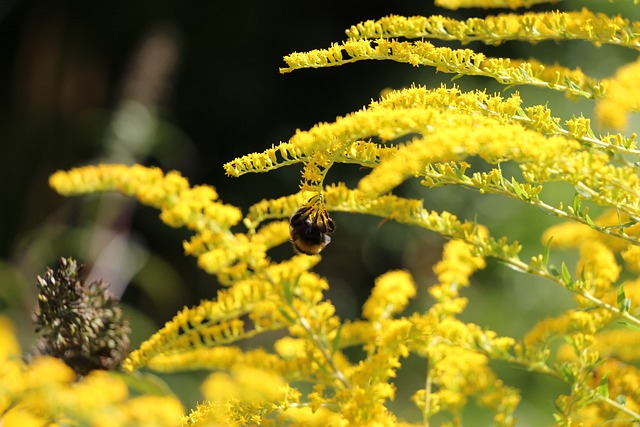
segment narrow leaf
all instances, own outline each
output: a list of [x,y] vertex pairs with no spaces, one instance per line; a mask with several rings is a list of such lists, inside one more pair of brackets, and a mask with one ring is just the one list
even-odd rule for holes
[[623,284],[618,287],[617,294],[617,305],[621,312],[628,312],[630,303],[629,299],[627,298],[626,297]]
[[619,320],[617,323],[625,327],[626,328],[631,329],[636,331],[640,331],[640,327],[636,326],[636,325],[623,320]]
[[336,334],[331,343],[332,354],[333,354],[338,350],[339,346],[342,329],[345,323],[341,323],[336,333]]
[[527,198],[525,193],[518,182],[513,178],[512,177],[511,184],[513,189],[518,198],[522,200]]
[[574,194],[574,195],[572,203],[571,212],[577,216],[580,217],[581,201],[579,197],[578,193]]
[[542,265],[546,270],[548,265],[549,259],[550,249],[553,237],[551,237],[547,242],[545,246],[545,248],[542,254]]
[[575,288],[573,280],[564,262],[562,262],[561,269],[561,278],[568,289],[572,290]]
[[281,306],[278,306],[277,308],[280,313],[290,324],[294,324],[296,323],[296,319],[290,315],[290,313]]
[[609,372],[608,372],[604,374],[599,383],[596,390],[599,395],[605,397],[609,397],[609,387],[608,376]]

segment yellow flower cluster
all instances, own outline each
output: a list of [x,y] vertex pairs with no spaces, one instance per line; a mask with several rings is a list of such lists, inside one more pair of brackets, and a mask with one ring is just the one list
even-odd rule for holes
[[414,297],[416,293],[415,285],[408,273],[401,271],[387,273],[379,278],[370,297],[363,306],[363,316],[367,319],[374,321],[379,321],[384,320],[404,309],[408,303],[409,299]]
[[136,197],[141,203],[161,209],[161,219],[168,225],[174,227],[186,227],[195,231],[223,227],[227,228],[239,222],[242,217],[240,212],[237,208],[216,202],[218,195],[213,187],[205,185],[190,188],[188,180],[175,171],[165,174],[158,168],[149,168],[139,165],[130,166],[118,164],[80,167],[67,172],[61,171],[54,173],[50,178],[49,182],[52,188],[64,195],[77,195],[95,192],[118,191],[124,195]]
[[0,318],[0,425],[7,427],[39,427],[47,425],[87,425],[99,427],[104,426],[177,426],[184,412],[181,403],[173,396],[152,395],[134,397],[130,396],[126,381],[119,376],[102,371],[92,371],[86,376],[78,380],[74,371],[60,360],[45,356],[36,357],[27,364],[22,360],[19,347],[11,324],[6,318]]
[[183,426],[198,425],[217,425],[234,426],[257,425],[275,425],[272,420],[268,419],[269,415],[280,406],[286,407],[293,406],[298,402],[299,392],[292,389],[282,378],[269,372],[249,367],[234,370],[229,374],[220,372],[211,374],[202,384],[202,390],[206,401],[193,410],[183,421]]
[[[614,76],[605,82],[607,89],[605,98],[599,100],[596,104],[595,114],[605,126],[619,129],[626,127],[628,119],[628,113],[631,111],[640,111],[640,105],[637,98],[640,96],[640,85],[636,76],[640,73],[640,61],[637,61],[619,68]],[[640,23],[636,26],[640,27]]]
[[[366,109],[338,119],[333,123],[320,124],[308,131],[298,131],[291,141],[266,151],[239,158],[227,164],[227,169],[242,173],[260,171],[252,159],[269,158],[273,150],[292,150],[292,142],[306,150],[322,150],[333,162],[356,163],[374,169],[358,183],[359,193],[346,194],[339,186],[326,188],[324,195],[328,208],[342,210],[335,204],[331,206],[329,193],[335,191],[343,197],[349,197],[350,206],[386,193],[410,177],[421,176],[428,178],[423,183],[429,186],[455,183],[486,191],[509,195],[536,205],[555,215],[587,223],[587,219],[574,212],[549,206],[537,198],[543,187],[530,184],[561,180],[580,186],[582,193],[598,204],[617,206],[629,215],[639,215],[640,199],[630,191],[621,191],[637,185],[638,177],[633,167],[618,163],[621,159],[592,148],[612,150],[621,154],[637,154],[634,141],[619,134],[595,137],[587,119],[567,120],[564,128],[545,106],[533,106],[524,110],[520,107],[521,99],[515,95],[507,100],[480,92],[461,92],[457,89],[413,87],[402,91],[393,91]],[[518,162],[528,183],[515,182],[503,177],[499,168],[467,178],[463,171],[455,171],[449,176],[433,172],[439,162],[460,161],[476,154],[489,163],[512,160]],[[252,226],[265,219],[280,217],[307,197],[300,193],[270,202],[261,202],[253,207],[248,217]],[[373,136],[389,142],[391,147],[370,143],[363,145],[360,141]],[[419,134],[403,146],[393,146],[393,139]],[[361,162],[358,154],[360,149],[366,151]],[[308,155],[298,157],[303,164]],[[319,184],[313,191],[321,192]]]
[[[596,45],[611,44],[638,50],[640,43],[640,22],[633,22],[620,16],[609,16],[583,9],[571,12],[533,12],[518,14],[502,14],[480,18],[469,18],[463,21],[437,15],[428,17],[417,16],[407,17],[392,15],[380,19],[361,22],[346,30],[349,39],[341,44],[334,43],[328,49],[317,49],[302,53],[293,53],[283,58],[288,66],[280,72],[288,72],[301,68],[314,68],[340,65],[366,59],[386,59],[418,66],[431,66],[442,72],[490,77],[506,85],[526,84],[561,91],[568,95],[599,99],[595,109],[596,116],[604,125],[615,128],[622,128],[626,125],[628,112],[640,110],[637,100],[640,90],[637,81],[638,61],[620,68],[614,76],[601,81],[586,75],[579,69],[569,69],[556,65],[546,65],[534,60],[519,60],[507,58],[487,58],[482,54],[469,49],[453,49],[435,46],[422,40],[427,39],[455,40],[464,44],[475,41],[491,44],[498,44],[511,40],[525,40],[532,42],[547,40],[586,40]],[[471,0],[465,1],[441,1],[442,5],[453,9],[472,6],[517,8],[545,1],[494,0],[481,2]],[[400,42],[396,38],[423,39],[415,42]]]
[[399,38],[423,38],[447,40],[458,40],[464,43],[479,41],[489,44],[499,44],[505,41],[525,39],[532,42],[547,40],[569,40],[573,39],[626,46],[636,48],[640,47],[640,39],[637,35],[640,29],[640,22],[632,22],[620,16],[610,17],[604,14],[591,12],[587,8],[579,11],[563,12],[559,11],[547,12],[529,12],[518,14],[503,14],[478,18],[469,18],[463,21],[438,15],[426,17],[422,16],[407,17],[392,15],[376,20],[369,20],[353,25],[346,31],[347,37],[356,39]]
[[[317,49],[302,53],[293,53],[284,57],[287,66],[280,69],[281,74],[304,68],[319,68],[337,66],[364,60],[391,60],[416,66],[427,66],[436,68],[440,72],[457,74],[482,76],[492,78],[503,84],[512,85],[524,84],[561,91],[571,95],[589,98],[602,95],[602,88],[598,81],[586,78],[581,72],[557,67],[550,73],[545,71],[545,66],[538,63],[512,61],[508,58],[487,58],[484,54],[468,49],[453,49],[445,47],[437,47],[426,41],[405,42],[383,39],[372,40],[364,39],[351,39],[324,49]],[[589,82],[584,86],[580,86],[583,81]]]
[[[443,259],[434,266],[434,271],[438,277],[439,285],[430,287],[429,292],[438,302],[444,302],[457,297],[461,288],[469,285],[469,278],[476,270],[485,268],[485,262],[483,258],[472,255],[473,247],[467,243],[457,240],[453,240],[445,245],[443,252]],[[487,231],[483,228],[479,228],[479,235],[486,235]],[[450,313],[455,315],[460,310]]]
[[[516,390],[506,386],[498,379],[489,366],[489,357],[500,358],[510,350],[514,343],[513,339],[506,337],[499,337],[492,331],[484,330],[473,324],[465,324],[454,317],[465,309],[467,300],[459,296],[459,289],[469,285],[469,277],[477,270],[485,267],[484,258],[473,255],[473,246],[462,241],[452,240],[444,246],[442,260],[433,267],[439,282],[429,288],[429,292],[438,302],[429,309],[429,314],[438,320],[430,334],[427,343],[421,349],[427,356],[429,362],[425,389],[417,392],[413,397],[414,402],[422,409],[425,419],[441,411],[447,411],[457,416],[467,403],[468,397],[475,396],[479,404],[493,408],[496,412],[494,419],[496,425],[510,426],[515,424],[514,412],[520,399]],[[479,235],[486,235],[486,230],[480,228]]]
[[[607,359],[591,370],[586,381],[591,389],[595,390],[600,389],[602,394],[595,394],[595,402],[583,403],[590,401],[584,396],[580,396],[582,404],[575,408],[576,399],[572,399],[572,396],[561,396],[557,402],[558,407],[567,414],[571,412],[571,418],[573,422],[585,425],[596,425],[604,423],[615,425],[633,425],[635,415],[640,409],[640,396],[637,385],[640,378],[640,372],[635,366],[629,365],[614,359]],[[609,403],[609,407],[602,405],[603,401]],[[608,396],[616,397],[616,401]]]
[[537,4],[543,3],[547,3],[554,0],[436,0],[435,2],[438,6],[450,9],[466,8],[470,7],[493,8],[509,8],[514,9],[522,7],[530,7]]

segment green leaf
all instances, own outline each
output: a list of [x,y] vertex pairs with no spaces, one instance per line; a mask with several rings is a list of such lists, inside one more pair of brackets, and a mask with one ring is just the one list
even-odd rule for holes
[[284,298],[287,303],[291,304],[294,296],[291,283],[288,281],[283,281],[282,285],[283,287]]
[[554,413],[553,416],[557,426],[560,427],[565,427],[567,426],[566,417],[560,414],[556,413]]
[[571,365],[567,363],[563,363],[563,364],[559,366],[559,372],[562,378],[565,382],[569,384],[573,384],[575,380],[575,374],[574,370]]
[[549,258],[551,244],[553,237],[551,237],[547,242],[545,246],[545,248],[542,254],[542,266],[546,269],[547,269]]
[[572,205],[571,210],[572,208],[572,213],[579,217],[581,216],[581,200],[578,194],[579,193],[575,193],[573,198]]
[[521,73],[524,79],[526,79],[529,81],[533,80],[532,79],[531,77],[523,66],[521,66],[517,68]]
[[571,276],[564,262],[562,262],[561,269],[561,278],[567,288],[567,289],[571,290],[575,289],[575,285]]
[[291,316],[292,315],[281,306],[277,306],[278,310],[282,315],[290,324],[294,324],[296,323],[296,319],[295,318]]
[[603,375],[603,376],[600,381],[598,386],[597,386],[596,390],[599,395],[605,397],[609,398],[609,391],[608,384],[609,386],[608,380],[608,376],[609,372],[608,372]]
[[591,219],[590,215],[586,214],[583,216],[587,223],[591,228],[597,229],[601,228]]
[[564,81],[565,79],[565,85],[569,88],[578,91],[584,91],[581,87],[572,80],[571,80],[569,76],[565,76]]
[[528,196],[524,191],[520,185],[515,179],[516,178],[512,178],[511,183],[513,189],[518,198],[522,200],[527,200]]
[[617,294],[617,303],[618,307],[622,313],[626,313],[629,311],[631,302],[629,298],[626,297],[623,284],[618,287]]
[[621,224],[606,226],[605,226],[601,228],[607,230],[618,229],[622,229],[630,227],[637,224],[637,221],[629,221]]
[[636,331],[640,331],[640,327],[639,327],[636,325],[623,320],[618,320],[618,322],[617,323],[629,329],[635,330]]
[[339,345],[341,334],[342,328],[343,330],[344,323],[340,323],[340,325],[333,340],[332,339],[331,346],[332,354],[335,354],[339,347]]

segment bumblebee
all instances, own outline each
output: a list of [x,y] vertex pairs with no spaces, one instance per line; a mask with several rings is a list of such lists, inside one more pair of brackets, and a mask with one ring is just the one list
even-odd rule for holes
[[319,254],[331,241],[330,235],[335,231],[335,224],[324,209],[319,209],[313,205],[305,205],[296,211],[291,217],[289,223],[290,241],[293,245],[295,252],[310,255]]

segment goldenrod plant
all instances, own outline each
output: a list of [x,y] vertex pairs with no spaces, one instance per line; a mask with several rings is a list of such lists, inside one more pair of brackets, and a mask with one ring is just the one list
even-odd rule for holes
[[[114,190],[157,209],[165,225],[190,229],[193,235],[184,244],[185,253],[197,258],[198,266],[215,277],[223,287],[215,298],[185,309],[130,354],[120,366],[125,373],[210,370],[201,388],[204,400],[182,416],[156,418],[158,425],[267,425],[322,426],[463,425],[465,409],[473,403],[490,409],[496,426],[514,426],[522,392],[501,377],[493,364],[502,363],[565,383],[565,392],[547,395],[549,417],[545,423],[563,426],[640,425],[639,317],[640,291],[640,190],[636,133],[628,133],[629,115],[640,107],[640,60],[623,66],[609,78],[597,79],[579,70],[532,60],[487,56],[471,49],[440,47],[430,41],[480,42],[493,45],[515,40],[527,42],[579,40],[598,45],[611,44],[637,51],[640,45],[640,22],[587,10],[529,12],[521,8],[548,2],[541,0],[436,0],[441,7],[514,8],[481,18],[411,17],[389,16],[356,24],[346,30],[347,39],[322,49],[286,55],[282,71],[339,66],[363,60],[388,60],[434,69],[457,77],[484,76],[504,85],[504,93],[465,91],[452,84],[433,87],[418,85],[389,91],[360,110],[296,133],[289,140],[230,161],[223,166],[230,177],[302,165],[299,190],[275,199],[258,201],[245,211],[222,202],[212,185],[192,185],[178,172],[137,165],[104,164],[57,172],[49,180],[58,193],[69,196]],[[324,293],[332,284],[312,271],[341,229],[331,216],[335,212],[370,215],[446,237],[440,260],[432,267],[438,282],[428,287],[431,305],[409,304],[421,295],[411,271],[390,271],[377,278],[357,320],[342,320]],[[522,336],[502,336],[488,328],[460,319],[469,301],[461,292],[490,259],[523,275],[533,276],[574,296],[572,307],[540,321]],[[98,370],[71,385],[68,368],[52,359],[37,359],[28,366],[16,359],[17,350],[1,345],[3,375],[13,374],[20,389],[0,388],[0,417],[7,426],[9,417],[29,415],[55,421],[87,419],[81,393],[71,392],[107,378]],[[522,245],[508,237],[496,236],[478,221],[460,219],[445,210],[425,210],[423,203],[433,188],[448,185],[512,199],[559,219],[524,256]],[[604,135],[580,112],[564,121],[547,106],[530,103],[510,88],[527,85],[591,100],[600,129],[612,129]],[[389,408],[396,395],[396,375],[410,355],[423,361],[421,386],[410,393],[423,418],[410,420]],[[340,162],[369,172],[352,186],[329,180],[327,173]],[[269,347],[243,345],[245,340],[270,331],[281,331]],[[573,187],[573,195],[560,202],[547,197],[555,182]],[[410,179],[419,182],[424,190],[413,199],[402,196],[396,189]],[[269,250],[293,242],[290,259],[273,261]],[[159,410],[155,397],[142,397],[141,411]],[[120,393],[117,402],[99,402],[119,408],[134,405]],[[47,381],[33,373],[45,365],[51,370]],[[89,425],[101,425],[94,410]]]

